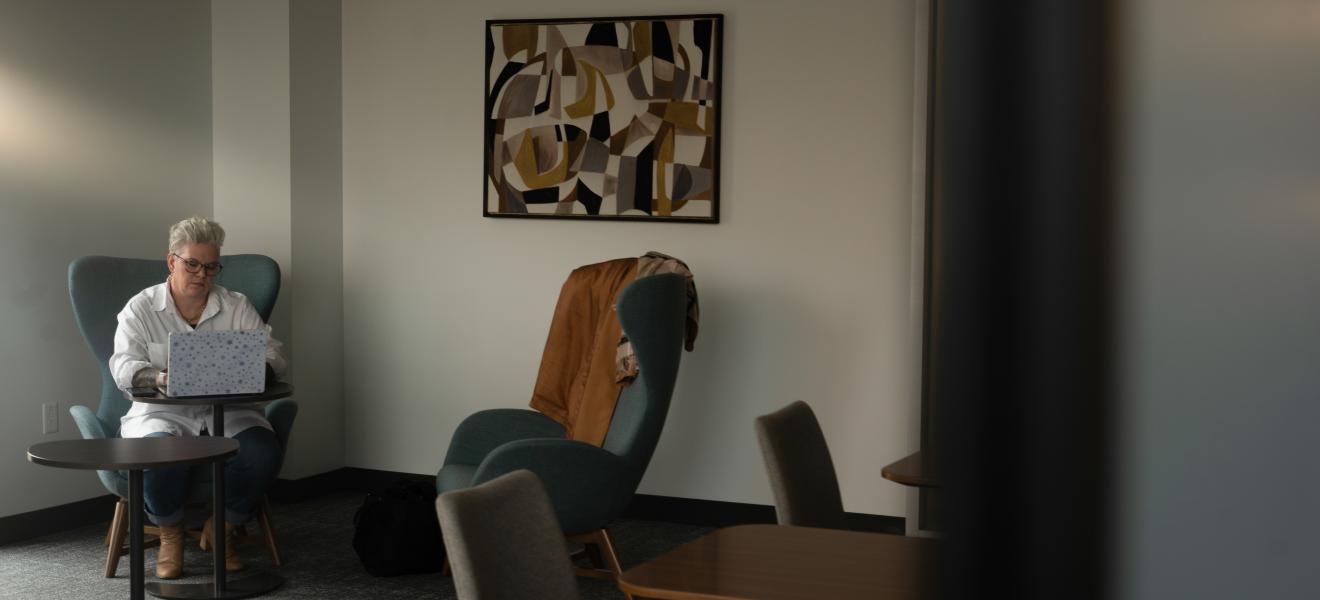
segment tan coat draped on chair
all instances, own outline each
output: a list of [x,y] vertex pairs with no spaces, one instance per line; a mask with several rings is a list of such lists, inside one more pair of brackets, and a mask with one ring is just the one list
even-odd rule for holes
[[530,406],[564,426],[567,438],[601,446],[608,430],[618,396],[625,383],[616,380],[616,354],[622,329],[614,309],[618,294],[635,279],[637,258],[624,258],[584,266],[574,270],[562,287],[551,324]]

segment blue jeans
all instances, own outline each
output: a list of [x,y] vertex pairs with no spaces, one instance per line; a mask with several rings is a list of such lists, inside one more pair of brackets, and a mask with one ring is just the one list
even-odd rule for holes
[[[239,453],[225,461],[225,496],[226,522],[235,525],[245,523],[252,515],[269,486],[277,476],[282,457],[282,450],[274,432],[260,427],[250,427],[232,437],[240,443]],[[144,470],[143,489],[147,515],[151,521],[161,526],[175,526],[182,521],[190,485],[189,466],[169,468]],[[165,437],[173,435],[165,432],[155,432],[146,437]]]

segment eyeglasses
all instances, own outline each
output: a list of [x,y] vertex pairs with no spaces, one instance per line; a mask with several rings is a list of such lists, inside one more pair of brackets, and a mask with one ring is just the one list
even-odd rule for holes
[[222,270],[223,266],[219,262],[209,263],[202,263],[195,259],[183,257],[175,253],[171,253],[173,256],[182,261],[185,269],[188,273],[195,274],[204,268],[206,276],[215,276]]

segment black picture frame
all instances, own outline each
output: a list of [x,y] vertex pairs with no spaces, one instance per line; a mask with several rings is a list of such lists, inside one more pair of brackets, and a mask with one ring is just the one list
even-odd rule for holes
[[719,159],[722,100],[723,14],[697,14],[621,17],[487,20],[486,25],[483,148],[483,217],[718,224],[720,187]]

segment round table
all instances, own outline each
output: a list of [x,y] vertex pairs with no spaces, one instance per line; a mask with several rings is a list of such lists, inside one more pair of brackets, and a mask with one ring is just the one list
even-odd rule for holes
[[28,460],[36,464],[62,468],[129,471],[130,563],[130,597],[134,600],[144,599],[143,514],[142,469],[180,466],[211,462],[222,466],[225,459],[238,453],[239,444],[236,440],[219,437],[163,437],[159,438],[124,438],[67,440],[35,444],[28,449]]
[[[212,598],[235,599],[259,595],[279,587],[285,581],[280,576],[267,572],[260,572],[232,582],[228,582],[224,564],[225,547],[224,474],[224,462],[217,462],[213,468],[213,516],[215,561],[214,566],[214,584],[188,584],[152,583],[147,590],[155,596],[174,600],[208,599]],[[170,405],[211,406],[213,410],[213,422],[209,429],[213,438],[224,438],[224,407],[231,405],[260,403],[293,396],[293,385],[283,382],[272,382],[263,393],[183,397],[175,397],[159,392],[152,396],[134,396],[125,390],[124,396],[135,402]]]
[[213,407],[213,422],[210,433],[215,436],[224,436],[224,411],[226,406],[232,405],[265,402],[292,396],[295,388],[290,384],[283,382],[274,382],[267,385],[265,392],[254,394],[218,395],[210,396],[176,397],[166,395],[158,391],[154,396],[134,396],[126,391],[122,392],[126,398],[134,402],[170,405],[208,406]]

